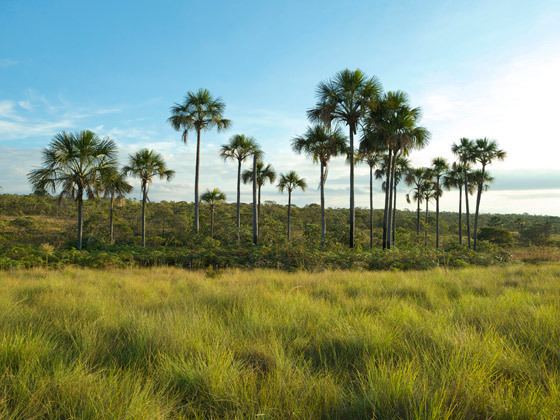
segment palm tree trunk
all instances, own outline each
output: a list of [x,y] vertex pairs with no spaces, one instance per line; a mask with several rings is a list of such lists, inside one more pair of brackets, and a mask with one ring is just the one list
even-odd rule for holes
[[440,248],[439,247],[439,196],[440,180],[438,175],[436,183],[437,189],[436,194],[436,249]]
[[291,239],[291,190],[288,190],[288,198],[289,196],[288,205],[288,214],[287,233],[288,241],[292,240]]
[[240,159],[238,160],[237,181],[237,191],[236,212],[237,236],[237,241],[239,245],[240,242],[240,232],[241,228],[240,211],[240,194],[241,172],[241,165],[242,163]]
[[214,205],[211,205],[211,218],[210,222],[211,228],[211,237],[213,240],[214,236],[214,214],[215,208],[214,210]]
[[428,211],[429,205],[429,200],[426,200],[425,220],[424,233],[424,243],[425,247],[427,247],[428,237],[428,215],[429,209]]
[[255,153],[253,156],[253,215],[253,240],[254,246],[258,244],[258,222],[257,199],[257,156]]
[[355,213],[354,190],[354,126],[350,124],[349,128],[349,132],[350,148],[349,155],[350,159],[350,203],[349,226],[349,247],[354,249],[355,245]]
[[[479,183],[478,187],[475,213],[474,226],[474,250],[477,250],[477,233],[478,227],[479,211],[483,187],[483,183]],[[485,171],[485,167],[483,164],[482,169],[482,179],[484,180]]]
[[78,234],[77,242],[77,246],[78,250],[81,250],[83,245],[83,190],[78,188],[77,199],[78,214],[77,221],[77,236]]
[[388,207],[387,230],[387,249],[390,249],[392,242],[391,237],[392,221],[393,199],[393,189],[395,174],[395,167],[394,163],[396,162],[396,152],[389,161],[390,173],[390,177],[388,186],[389,190],[388,189],[389,196],[388,203],[389,207]]
[[393,188],[393,198],[392,219],[392,241],[391,241],[393,245],[394,246],[396,242],[396,212],[397,192],[397,185],[396,182]]
[[370,210],[369,215],[370,245],[370,249],[373,249],[373,166],[370,166],[370,187],[369,185],[370,191],[369,204]]
[[461,246],[463,242],[462,233],[462,189],[463,191],[462,185],[459,185],[459,194],[460,192],[459,199],[459,213],[458,218],[459,228],[458,233],[459,231],[459,243]]
[[142,185],[142,203],[141,224],[141,233],[142,247],[146,247],[146,234],[145,230],[146,226],[146,214],[145,209],[146,205],[147,197],[146,185]]
[[464,176],[465,196],[466,219],[467,229],[468,244],[468,248],[471,248],[471,235],[470,222],[469,201],[469,197],[468,190],[469,192],[467,174],[465,170]]
[[324,175],[325,169],[325,165],[321,161],[320,168],[320,194],[321,216],[321,247],[325,247],[326,237],[326,229],[325,208],[325,201],[324,188],[325,180]]
[[416,233],[417,239],[418,239],[420,232],[420,197],[418,189],[417,192],[417,201],[416,228]]
[[200,161],[200,152],[201,134],[200,129],[197,129],[197,145],[196,156],[195,179],[195,191],[194,214],[194,231],[198,234],[200,230],[199,209],[199,183]]
[[383,249],[387,249],[388,227],[388,214],[390,205],[389,204],[389,192],[388,190],[390,182],[391,175],[390,168],[390,162],[392,158],[392,152],[389,148],[388,156],[388,160],[386,173],[385,188],[385,200],[384,207],[383,228],[383,232],[382,243]]
[[262,186],[260,185],[258,185],[258,196],[257,211],[259,222],[261,221],[261,190]]
[[110,244],[114,244],[114,224],[113,220],[114,200],[114,193],[111,193],[110,197],[109,218],[109,226],[110,240]]

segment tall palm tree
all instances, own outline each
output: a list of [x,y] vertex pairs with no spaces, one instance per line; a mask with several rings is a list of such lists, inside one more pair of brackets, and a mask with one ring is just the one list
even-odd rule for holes
[[350,192],[349,227],[349,248],[355,248],[355,202],[354,197],[355,193],[354,182],[354,137],[367,110],[375,107],[382,89],[380,84],[376,78],[366,76],[362,71],[345,69],[336,74],[333,78],[325,82],[320,83],[317,89],[317,105],[308,111],[308,116],[310,120],[327,124],[340,122],[346,125],[349,131]]
[[146,149],[141,150],[129,156],[129,163],[123,169],[123,173],[140,179],[142,196],[141,224],[142,238],[142,246],[146,247],[146,237],[145,233],[146,217],[146,205],[148,199],[149,188],[153,181],[154,177],[159,177],[160,179],[170,181],[175,173],[173,170],[168,169],[162,156],[154,151]]
[[369,243],[370,249],[373,249],[373,217],[374,213],[373,208],[373,180],[375,171],[379,168],[383,161],[384,157],[384,152],[382,148],[363,148],[360,143],[360,151],[356,159],[357,162],[363,162],[367,164],[369,168],[369,233],[370,239]]
[[[252,184],[252,222],[253,244],[256,245],[258,244],[259,232],[259,223],[258,200],[258,186],[257,177],[253,177]],[[264,153],[256,143],[252,153],[252,169],[253,173],[257,173],[257,165],[258,161],[262,159]]]
[[394,164],[395,168],[394,172],[393,193],[392,221],[392,228],[391,226],[392,235],[391,242],[394,246],[396,243],[396,214],[397,192],[397,188],[403,177],[407,174],[410,169],[410,161],[403,156],[398,156],[395,160]]
[[459,244],[462,245],[462,210],[463,180],[463,170],[460,163],[454,161],[451,166],[448,170],[443,177],[443,186],[446,190],[450,190],[456,187],[459,191],[459,199],[458,222],[458,234]]
[[328,164],[331,158],[340,155],[347,153],[348,149],[346,141],[346,138],[338,127],[332,129],[322,124],[308,127],[304,135],[295,137],[292,141],[292,148],[297,153],[305,153],[312,158],[314,162],[320,164],[320,196],[321,218],[321,246],[325,246],[326,236],[325,199],[324,187],[328,171]]
[[[257,211],[259,219],[261,218],[261,190],[267,181],[269,183],[274,183],[276,179],[276,173],[272,165],[268,164],[265,166],[264,162],[260,159],[256,162],[257,184]],[[249,182],[253,182],[253,169],[245,169],[242,174],[242,180],[244,184],[248,184]]]
[[109,229],[110,243],[114,244],[114,223],[113,219],[114,207],[114,199],[123,199],[126,195],[132,191],[133,187],[127,181],[125,175],[113,167],[107,170],[102,172],[101,180],[105,198],[109,199]]
[[485,186],[486,179],[485,175],[487,166],[496,160],[504,160],[506,156],[506,152],[498,148],[497,142],[486,138],[476,139],[473,155],[473,160],[481,164],[481,174],[476,176],[475,177],[475,182],[477,186],[477,194],[475,214],[474,225],[474,249],[477,250],[477,233],[479,213],[481,198],[483,190],[487,189]]
[[217,188],[212,189],[214,190],[208,190],[202,195],[201,200],[209,204],[210,208],[210,218],[211,238],[214,238],[214,229],[215,209],[216,205],[225,201],[226,200],[226,196],[222,191]]
[[241,177],[241,170],[242,164],[247,158],[251,156],[257,147],[256,142],[253,138],[240,134],[238,134],[233,136],[228,144],[222,145],[220,155],[226,160],[230,159],[237,161],[237,189],[236,214],[237,232],[238,244],[240,241],[241,226],[240,209],[240,199]]
[[432,174],[434,178],[435,182],[435,187],[438,192],[435,197],[436,203],[436,248],[439,248],[440,240],[440,229],[439,216],[440,210],[439,205],[440,197],[442,194],[442,179],[449,170],[449,166],[447,162],[443,157],[437,157],[432,160]]
[[470,219],[469,196],[468,192],[471,188],[469,185],[469,176],[471,169],[471,164],[473,161],[473,157],[475,146],[473,141],[467,138],[461,138],[458,143],[452,145],[452,153],[457,156],[458,160],[463,172],[463,182],[465,194],[465,203],[468,247],[471,248],[471,236]]
[[115,142],[109,139],[101,139],[91,131],[87,130],[75,133],[62,132],[55,135],[48,147],[43,150],[43,157],[42,168],[32,170],[28,175],[29,180],[35,190],[56,192],[58,188],[64,196],[72,197],[77,202],[77,248],[82,250],[83,242],[83,199],[85,193],[90,198],[96,196],[102,172],[116,166],[117,148]]
[[288,191],[288,215],[287,232],[288,242],[291,238],[291,196],[293,191],[299,188],[303,191],[307,188],[307,184],[305,180],[298,175],[295,171],[291,171],[286,174],[281,174],[278,186],[280,192]]
[[174,129],[182,132],[182,141],[187,144],[188,132],[192,130],[196,132],[197,143],[196,150],[194,213],[194,230],[197,234],[200,230],[199,209],[199,183],[200,161],[201,132],[215,128],[219,131],[226,129],[231,125],[231,121],[223,117],[225,103],[219,98],[214,98],[207,89],[200,89],[195,92],[188,92],[182,103],[177,103],[171,107],[171,115],[168,120]]
[[407,201],[409,203],[413,200],[417,202],[416,219],[416,235],[418,239],[420,232],[420,207],[422,203],[424,198],[423,191],[426,187],[426,183],[430,182],[430,172],[428,168],[418,167],[420,168],[411,168],[405,177],[406,184],[413,187],[412,192],[412,200],[410,193],[407,196]]
[[422,196],[425,203],[425,215],[424,238],[424,246],[427,246],[428,236],[428,224],[429,204],[429,200],[436,199],[441,192],[436,185],[432,180],[433,174],[430,173],[429,177],[425,181],[422,186],[421,191]]
[[414,108],[409,105],[408,95],[402,91],[386,92],[375,108],[371,109],[364,121],[365,133],[364,140],[374,138],[374,143],[383,142],[388,150],[388,164],[386,170],[386,181],[383,232],[383,248],[391,248],[392,209],[394,205],[394,190],[396,163],[400,156],[407,156],[412,149],[420,149],[428,143],[430,135],[429,131],[423,127],[418,126],[421,116],[421,108]]

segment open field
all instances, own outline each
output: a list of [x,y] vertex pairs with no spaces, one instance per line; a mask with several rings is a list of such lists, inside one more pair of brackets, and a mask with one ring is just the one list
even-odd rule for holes
[[170,268],[103,271],[73,269],[0,272],[0,418],[169,418],[184,417],[243,418],[412,418],[555,418],[560,414],[560,265],[550,265],[471,268],[455,271],[290,273],[269,271],[191,272]]

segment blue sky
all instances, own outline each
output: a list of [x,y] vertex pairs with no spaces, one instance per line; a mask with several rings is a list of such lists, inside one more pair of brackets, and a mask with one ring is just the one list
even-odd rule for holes
[[[509,154],[508,160],[493,167],[496,182],[482,204],[486,211],[560,214],[560,171],[556,160],[560,149],[555,122],[560,94],[560,3],[556,1],[281,1],[209,2],[175,1],[59,1],[55,2],[0,0],[0,184],[3,192],[29,192],[24,174],[40,163],[40,151],[57,131],[88,128],[119,141],[123,162],[127,154],[145,145],[161,151],[178,174],[173,183],[153,185],[153,199],[192,199],[194,145],[182,146],[177,135],[166,123],[169,107],[189,90],[205,87],[226,101],[226,115],[235,122],[226,134],[206,133],[203,138],[202,188],[218,186],[234,198],[234,166],[217,159],[217,149],[235,132],[255,136],[278,171],[298,169],[313,186],[319,171],[311,162],[290,152],[290,138],[306,129],[305,110],[313,105],[316,84],[344,68],[359,68],[379,78],[387,90],[402,89],[409,93],[413,103],[424,108],[424,124],[434,134],[429,148],[411,155],[415,164],[427,164],[436,154],[451,158],[448,146],[462,136],[495,138]],[[347,205],[347,168],[341,159],[332,163],[326,199],[331,206]],[[366,173],[363,167],[358,175],[358,205],[367,205]],[[318,192],[314,188],[294,198],[298,204],[317,201]],[[456,198],[452,191],[444,199],[444,208],[454,211]],[[284,200],[272,187],[263,192],[266,199]]]

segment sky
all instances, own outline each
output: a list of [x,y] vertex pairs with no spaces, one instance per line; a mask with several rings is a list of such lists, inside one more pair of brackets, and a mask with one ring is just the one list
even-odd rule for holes
[[[235,196],[235,164],[218,158],[219,147],[237,132],[255,137],[265,152],[265,159],[280,173],[294,169],[308,180],[309,191],[293,193],[297,205],[318,202],[319,168],[309,159],[291,152],[291,139],[307,128],[306,110],[314,105],[316,85],[345,68],[358,68],[380,80],[385,90],[405,90],[413,105],[423,108],[422,124],[433,134],[429,146],[410,155],[413,165],[429,165],[432,157],[441,156],[453,161],[450,146],[461,137],[495,139],[508,154],[507,159],[489,168],[496,181],[483,196],[481,212],[560,215],[560,136],[557,130],[560,90],[560,2],[556,0],[430,1],[210,1],[80,1],[0,0],[0,185],[2,193],[30,193],[26,174],[41,164],[41,151],[57,132],[90,129],[119,143],[121,163],[125,164],[129,154],[145,146],[159,151],[177,175],[170,183],[155,181],[150,194],[152,200],[193,200],[195,143],[183,144],[167,122],[170,106],[182,100],[187,92],[205,87],[227,104],[225,114],[234,124],[224,133],[204,132],[202,140],[201,189],[220,187],[232,201]],[[326,188],[326,202],[329,207],[348,207],[348,167],[342,158],[331,163]],[[368,206],[368,170],[357,167],[356,205]],[[442,210],[457,210],[458,192],[449,191],[442,198]],[[284,202],[288,199],[270,185],[263,189],[263,199]],[[407,187],[400,187],[398,208],[415,208],[404,200]],[[374,205],[381,208],[380,184],[376,184]],[[250,186],[243,186],[242,201],[250,201]]]

